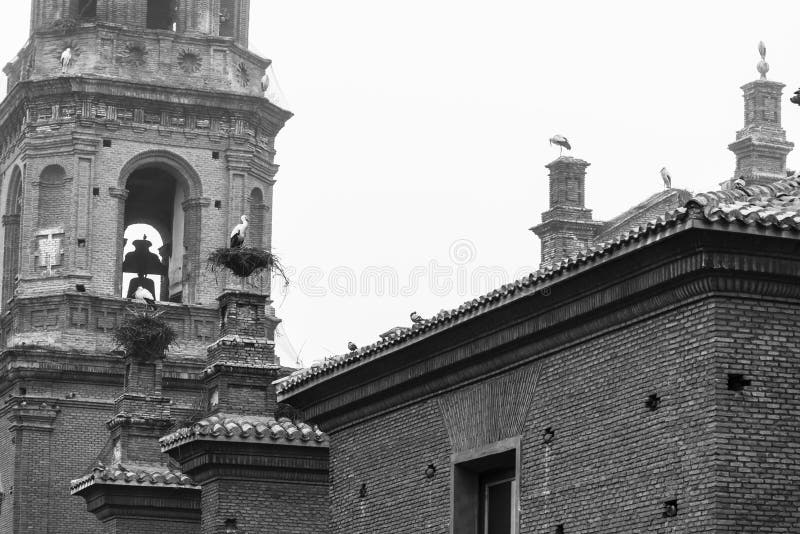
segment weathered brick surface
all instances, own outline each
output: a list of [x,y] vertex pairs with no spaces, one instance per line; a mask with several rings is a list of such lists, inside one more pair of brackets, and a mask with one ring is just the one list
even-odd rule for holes
[[329,511],[327,503],[328,485],[270,483],[266,485],[262,482],[234,480],[219,480],[204,485],[202,498],[203,508],[202,534],[225,534],[225,520],[234,519],[240,532],[284,532],[288,533],[317,532],[325,534],[329,532]]
[[[708,297],[616,328],[545,357],[522,435],[520,533],[551,534],[560,523],[567,532],[598,533],[641,532],[794,532],[800,524],[796,503],[800,500],[798,415],[800,366],[795,357],[800,339],[796,326],[798,303],[769,302],[733,297]],[[331,437],[332,515],[333,532],[449,532],[451,457],[453,449],[435,396],[336,432]],[[727,373],[742,373],[753,382],[739,393],[727,390]],[[678,517],[663,517],[665,501],[678,500]],[[659,408],[652,412],[645,403],[651,393],[661,398]],[[428,463],[438,467],[433,481],[423,475]],[[545,445],[542,432],[549,427],[556,432],[553,440]],[[497,410],[488,410],[482,417],[496,417]],[[475,397],[474,411],[484,407]],[[358,496],[363,483],[367,497]]]
[[[716,490],[718,531],[736,533],[763,532],[775,533],[800,532],[800,448],[800,347],[798,303],[791,302],[771,302],[765,299],[721,298],[715,302],[717,320],[714,331],[714,345],[717,365],[714,370],[716,402],[715,426],[716,448]],[[752,383],[739,392],[728,390],[728,373],[741,374]]]

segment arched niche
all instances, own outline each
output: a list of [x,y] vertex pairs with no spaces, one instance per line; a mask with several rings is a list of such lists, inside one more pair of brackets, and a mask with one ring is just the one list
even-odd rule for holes
[[20,235],[20,222],[23,204],[23,186],[21,169],[16,165],[11,173],[11,177],[7,184],[5,211],[2,220],[4,236],[4,243],[2,289],[2,302],[4,308],[7,301],[13,298],[16,281],[19,271]]
[[[157,231],[164,243],[159,252],[167,271],[161,281],[161,293],[157,298],[174,302],[193,303],[197,277],[200,267],[202,187],[199,176],[189,163],[176,154],[165,151],[149,151],[132,158],[124,167],[120,177],[120,187],[128,192],[122,208],[119,242],[124,243],[123,232],[133,224],[148,224]],[[127,289],[122,287],[122,257],[119,270],[120,292],[123,297]]]
[[64,201],[66,194],[66,170],[58,164],[53,164],[44,168],[38,179],[39,193],[39,200],[37,218],[37,228],[42,229],[59,226],[68,217],[69,203]]
[[266,214],[266,206],[264,203],[264,196],[260,188],[257,187],[252,190],[248,199],[249,237],[248,235],[249,246],[260,248],[264,248],[264,237]]

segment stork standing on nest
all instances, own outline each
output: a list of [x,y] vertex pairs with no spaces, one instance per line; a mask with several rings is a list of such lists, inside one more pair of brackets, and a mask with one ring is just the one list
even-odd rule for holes
[[569,142],[566,137],[561,135],[557,134],[549,139],[550,145],[556,145],[560,147],[560,151],[559,156],[561,156],[564,148],[571,151],[571,146]]
[[242,215],[241,220],[242,222],[234,227],[231,233],[230,238],[230,248],[241,248],[245,240],[247,229],[249,225],[249,221],[247,215]]
[[149,309],[156,310],[155,299],[152,293],[147,289],[143,287],[139,286],[134,293],[134,300],[145,303]]

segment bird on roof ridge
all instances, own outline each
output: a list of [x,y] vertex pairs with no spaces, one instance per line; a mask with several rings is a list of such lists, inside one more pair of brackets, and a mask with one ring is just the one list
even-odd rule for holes
[[660,172],[661,176],[664,183],[665,189],[671,189],[672,187],[672,178],[669,172],[665,166],[660,170]]
[[413,311],[410,315],[410,317],[411,321],[415,324],[423,324],[426,320],[420,316],[416,311]]
[[733,185],[735,190],[741,192],[745,193],[748,197],[752,195],[746,186],[746,181],[744,180],[744,176],[741,176],[735,180]]
[[350,341],[347,346],[350,352],[356,352],[358,349],[358,347],[354,342]]

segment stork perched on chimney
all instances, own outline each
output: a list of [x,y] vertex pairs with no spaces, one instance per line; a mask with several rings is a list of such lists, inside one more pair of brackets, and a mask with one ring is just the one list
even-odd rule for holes
[[549,139],[550,145],[556,145],[560,147],[560,151],[559,156],[561,156],[564,148],[571,151],[571,146],[569,142],[566,137],[561,135],[557,134]]

